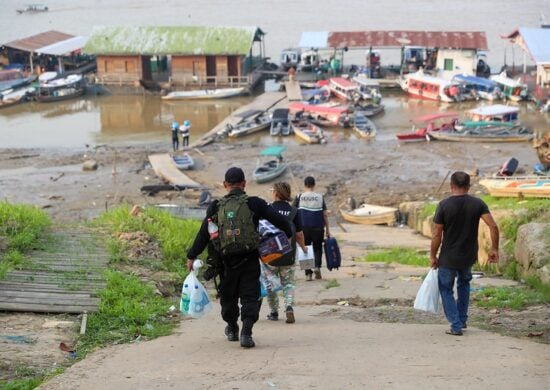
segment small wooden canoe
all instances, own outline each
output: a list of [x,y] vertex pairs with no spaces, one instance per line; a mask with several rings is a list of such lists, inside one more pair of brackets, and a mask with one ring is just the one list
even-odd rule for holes
[[276,145],[265,149],[260,152],[260,158],[264,157],[276,157],[276,159],[271,159],[261,164],[259,163],[253,173],[254,180],[258,183],[264,183],[270,181],[283,174],[286,170],[288,165],[283,160],[282,153],[286,150],[286,146]]
[[371,117],[376,115],[384,111],[385,107],[383,104],[376,104],[368,103],[370,104],[362,105],[357,105],[354,112],[363,115],[367,117]]
[[362,204],[360,207],[350,211],[340,210],[340,212],[344,220],[354,223],[371,225],[380,224],[385,224],[392,225],[396,223],[396,215],[398,210],[396,208],[367,204]]
[[301,121],[299,122],[292,122],[292,128],[295,135],[304,141],[311,144],[316,143],[321,143],[325,142],[323,131],[320,127],[310,122],[306,121]]
[[361,138],[371,138],[376,137],[377,129],[373,122],[365,116],[359,114],[355,114],[353,129]]
[[497,177],[480,180],[480,184],[486,188],[491,196],[500,197],[523,197],[546,198],[550,198],[550,176],[511,176],[509,177]]
[[192,169],[194,166],[194,161],[191,156],[187,153],[182,154],[184,155],[173,155],[172,158],[175,164],[178,169],[185,170]]

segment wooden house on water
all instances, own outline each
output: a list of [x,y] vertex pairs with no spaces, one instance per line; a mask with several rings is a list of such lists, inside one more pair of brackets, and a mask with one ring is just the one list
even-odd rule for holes
[[95,27],[91,36],[84,49],[86,53],[96,55],[97,67],[97,82],[106,85],[128,85],[149,87],[153,86],[176,90],[230,87],[253,87],[262,75],[253,71],[264,64],[265,50],[263,39],[264,33],[259,27],[211,27],[191,26],[103,27]]

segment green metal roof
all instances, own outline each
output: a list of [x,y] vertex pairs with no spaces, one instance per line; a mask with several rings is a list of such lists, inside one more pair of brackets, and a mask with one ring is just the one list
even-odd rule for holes
[[115,27],[99,26],[94,28],[92,34],[83,50],[85,53],[99,55],[199,55],[248,55],[254,41],[259,39],[265,33],[257,27],[214,27],[192,26],[121,26]]

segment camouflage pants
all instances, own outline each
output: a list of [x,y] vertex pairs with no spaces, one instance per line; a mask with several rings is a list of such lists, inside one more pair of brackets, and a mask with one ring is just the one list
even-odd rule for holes
[[[285,302],[285,307],[294,305],[295,277],[294,265],[288,266],[274,267],[268,265],[269,269],[273,271],[280,278],[283,289],[282,290]],[[277,293],[272,293],[267,295],[269,306],[272,312],[278,312],[279,306],[279,299]]]

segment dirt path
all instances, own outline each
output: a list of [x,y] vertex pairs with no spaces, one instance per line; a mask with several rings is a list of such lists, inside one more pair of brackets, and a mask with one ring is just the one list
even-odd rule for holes
[[[266,320],[267,308],[263,305],[261,316],[254,329],[257,348],[244,351],[238,344],[226,342],[217,302],[213,311],[200,320],[183,320],[176,334],[149,342],[112,347],[94,353],[45,385],[41,389],[163,388],[240,389],[278,388],[287,389],[422,388],[464,388],[541,389],[549,384],[550,347],[524,339],[505,337],[476,327],[478,309],[472,308],[472,323],[463,337],[448,336],[444,332],[448,327],[442,315],[432,315],[415,311],[410,306],[427,268],[351,261],[358,246],[344,239],[362,234],[366,247],[372,247],[389,234],[406,237],[420,248],[428,241],[408,230],[395,228],[393,232],[370,227],[356,227],[356,232],[338,233],[345,260],[339,271],[323,271],[324,281],[305,282],[303,274],[298,272],[297,304],[295,310],[297,322],[291,325]],[[515,283],[499,279],[482,278],[474,280],[474,288],[490,285],[505,285]],[[339,287],[326,288],[329,279],[338,279]]]

